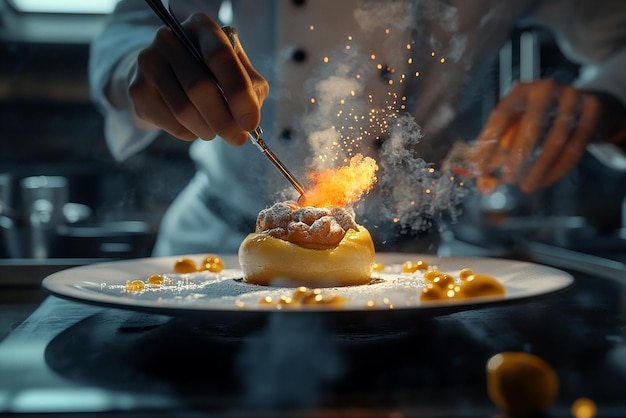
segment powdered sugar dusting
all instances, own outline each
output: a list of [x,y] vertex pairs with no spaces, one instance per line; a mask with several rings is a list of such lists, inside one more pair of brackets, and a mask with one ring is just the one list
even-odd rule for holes
[[[168,285],[154,286],[146,286],[143,290],[136,292],[128,292],[124,284],[102,284],[95,290],[109,295],[129,297],[144,301],[190,306],[209,305],[215,309],[250,309],[254,310],[265,309],[277,309],[281,307],[264,305],[259,302],[267,297],[277,301],[284,296],[290,296],[295,288],[283,287],[267,287],[244,283],[241,270],[229,269],[219,273],[212,273],[207,271],[184,274],[163,274]],[[382,272],[372,273],[372,280],[369,284],[358,286],[323,288],[320,292],[325,295],[337,295],[347,300],[341,307],[320,305],[301,306],[296,309],[348,309],[388,309],[418,306],[422,304],[419,299],[424,283],[423,272],[408,274],[401,272],[401,266],[389,266]]]

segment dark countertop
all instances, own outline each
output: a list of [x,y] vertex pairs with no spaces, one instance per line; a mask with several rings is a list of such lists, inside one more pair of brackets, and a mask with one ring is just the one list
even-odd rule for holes
[[492,355],[502,351],[528,351],[541,357],[553,366],[560,379],[559,398],[547,417],[569,417],[572,402],[581,397],[591,398],[598,406],[598,417],[626,417],[626,274],[610,278],[572,270],[576,284],[568,290],[514,304],[493,306],[435,317],[386,319],[378,322],[331,323],[324,315],[281,315],[281,311],[256,321],[243,323],[224,317],[211,317],[204,320],[168,317],[80,304],[50,296],[0,344],[0,412],[31,414],[52,411],[67,416],[94,414],[98,416],[209,416],[240,417],[248,416],[307,417],[495,417],[500,414],[486,395],[485,364]]

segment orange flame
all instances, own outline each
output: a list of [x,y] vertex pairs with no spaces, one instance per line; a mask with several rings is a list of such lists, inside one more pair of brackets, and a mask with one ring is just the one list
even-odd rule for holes
[[378,166],[374,159],[358,154],[350,158],[349,165],[331,169],[309,173],[308,178],[310,186],[306,192],[298,202],[300,206],[306,206],[323,207],[334,206],[345,207],[352,203],[356,202],[363,194],[369,192],[377,180],[376,173]]

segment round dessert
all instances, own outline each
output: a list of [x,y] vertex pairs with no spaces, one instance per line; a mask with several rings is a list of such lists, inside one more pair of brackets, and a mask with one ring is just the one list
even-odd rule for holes
[[239,248],[239,262],[243,271],[245,282],[259,285],[325,287],[358,285],[368,283],[371,279],[371,274],[375,260],[375,252],[372,239],[367,229],[355,223],[353,213],[343,208],[337,207],[318,208],[314,207],[300,207],[293,202],[280,202],[260,212],[257,219],[256,230],[245,238]]

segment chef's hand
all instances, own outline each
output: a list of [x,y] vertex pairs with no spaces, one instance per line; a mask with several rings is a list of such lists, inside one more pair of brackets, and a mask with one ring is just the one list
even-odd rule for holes
[[[211,141],[217,134],[232,145],[242,145],[247,139],[247,132],[257,128],[260,121],[260,108],[269,91],[269,84],[253,67],[237,39],[234,47],[220,26],[204,14],[196,13],[181,24],[189,36],[197,46],[214,78],[210,76],[205,68],[197,62],[170,30],[164,27],[159,29],[151,44],[139,52],[128,91],[137,118],[147,127],[158,127],[183,140],[205,139]],[[223,90],[223,96],[218,88],[217,81]]]
[[604,94],[578,90],[570,86],[559,84],[551,80],[540,80],[516,84],[508,95],[501,100],[492,113],[468,156],[470,163],[474,166],[479,190],[484,193],[490,193],[501,183],[518,184],[523,191],[528,193],[553,184],[566,175],[580,160],[589,142],[603,139],[617,130],[624,128],[625,113],[623,107],[613,98]]

